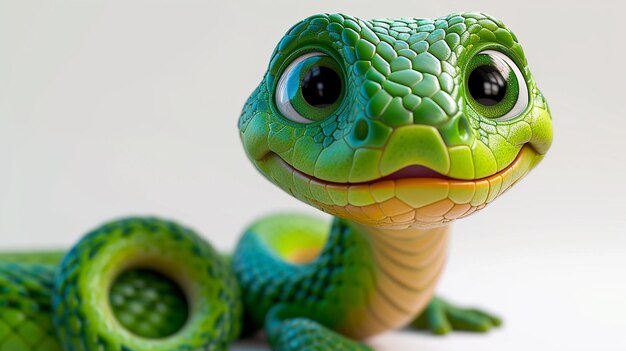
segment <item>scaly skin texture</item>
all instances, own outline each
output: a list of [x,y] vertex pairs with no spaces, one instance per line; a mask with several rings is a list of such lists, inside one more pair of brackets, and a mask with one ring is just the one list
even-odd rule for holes
[[56,336],[51,315],[51,300],[55,269],[55,265],[15,262],[0,263],[0,351],[26,351],[31,350],[44,351],[63,351],[61,345]]
[[239,334],[241,327],[241,307],[239,289],[231,269],[212,247],[192,231],[173,222],[152,218],[129,218],[108,223],[89,233],[61,259],[60,253],[6,254],[0,256],[0,351],[121,351],[226,350],[228,346]]
[[[360,339],[408,324],[443,334],[452,328],[481,331],[500,324],[499,318],[476,310],[457,308],[439,299],[431,300],[435,284],[444,264],[449,223],[479,211],[527,174],[546,155],[552,140],[551,117],[546,102],[536,86],[517,38],[498,19],[479,13],[459,13],[436,19],[390,19],[364,20],[341,14],[326,14],[311,16],[291,28],[275,49],[265,76],[245,105],[239,121],[240,135],[248,157],[265,177],[296,198],[337,217],[328,231],[322,222],[298,216],[267,217],[250,227],[237,248],[233,263],[242,289],[247,317],[258,325],[264,325],[274,350],[326,349],[330,344],[345,350],[368,348],[339,335]],[[497,103],[481,100],[475,89],[493,93],[494,78],[486,73],[476,85],[474,71],[485,72],[485,67],[497,68],[507,82]],[[320,82],[311,77],[322,76],[322,67],[328,80]]]

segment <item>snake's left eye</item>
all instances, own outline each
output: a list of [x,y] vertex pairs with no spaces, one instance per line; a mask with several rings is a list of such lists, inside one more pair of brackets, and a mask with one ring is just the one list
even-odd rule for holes
[[472,57],[468,65],[466,73],[466,89],[469,104],[478,113],[488,118],[500,120],[509,120],[516,117],[526,109],[529,98],[528,89],[523,75],[520,69],[513,60],[503,53],[495,50],[485,50]]
[[338,63],[330,56],[320,52],[312,52],[300,56],[291,62],[281,75],[276,88],[276,106],[284,117],[295,122],[307,124],[322,120],[329,116],[336,111],[342,100],[344,93],[343,73]]

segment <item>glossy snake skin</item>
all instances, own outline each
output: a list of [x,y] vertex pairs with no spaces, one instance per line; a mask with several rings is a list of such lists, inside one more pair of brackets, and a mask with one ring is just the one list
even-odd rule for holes
[[545,100],[537,88],[518,40],[499,20],[481,13],[456,13],[434,20],[413,18],[365,20],[341,14],[314,15],[293,26],[276,47],[262,81],[245,104],[238,124],[244,149],[255,167],[269,180],[293,196],[335,217],[332,223],[300,214],[283,214],[266,217],[249,226],[241,239],[232,258],[225,260],[195,233],[174,223],[156,219],[136,218],[109,223],[89,234],[60,260],[60,253],[0,256],[0,303],[0,351],[109,350],[226,350],[242,329],[248,334],[262,327],[273,350],[368,350],[360,340],[406,324],[444,334],[452,329],[485,331],[500,324],[499,318],[478,310],[460,308],[432,295],[445,263],[449,223],[481,210],[525,176],[546,155],[552,140],[551,116]]
[[209,244],[192,231],[173,222],[152,218],[129,218],[108,223],[89,233],[60,260],[58,254],[52,253],[39,257],[35,254],[0,256],[0,351],[144,350],[223,350],[238,336],[241,326],[240,292],[231,269]]

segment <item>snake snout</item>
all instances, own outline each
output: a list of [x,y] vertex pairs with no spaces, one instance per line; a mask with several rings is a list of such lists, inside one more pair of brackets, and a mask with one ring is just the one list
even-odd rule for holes
[[410,166],[421,166],[440,174],[448,174],[450,167],[450,159],[445,142],[436,128],[431,126],[419,125],[414,124],[400,127],[395,129],[392,133],[385,149],[383,152],[380,165],[382,175],[386,176]]

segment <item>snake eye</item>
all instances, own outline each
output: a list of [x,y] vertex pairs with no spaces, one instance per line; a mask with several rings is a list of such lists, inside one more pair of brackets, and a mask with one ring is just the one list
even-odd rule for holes
[[469,96],[469,104],[479,113],[488,118],[500,120],[509,120],[517,116],[527,108],[529,98],[528,89],[521,71],[512,59],[503,53],[495,50],[485,50],[472,57],[467,70],[466,89]]
[[342,101],[344,91],[343,75],[338,63],[331,57],[323,53],[313,52],[300,56],[290,63],[280,77],[276,90],[276,106],[285,118],[295,122],[307,124],[322,120],[329,116],[335,111]]

